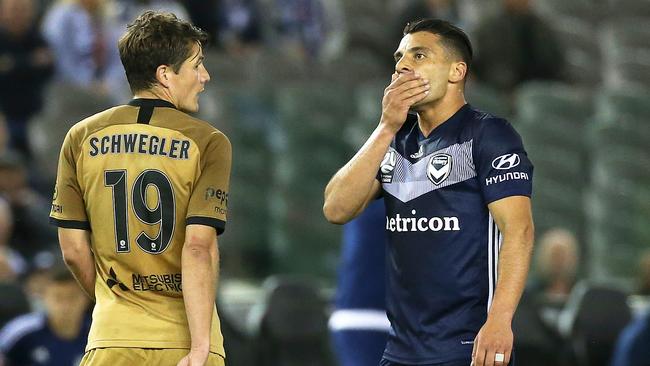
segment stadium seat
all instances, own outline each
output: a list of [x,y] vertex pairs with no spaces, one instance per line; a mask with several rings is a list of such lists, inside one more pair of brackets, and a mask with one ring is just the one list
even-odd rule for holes
[[611,87],[633,85],[650,86],[650,46],[647,41],[650,35],[647,25],[650,18],[642,18],[635,16],[616,19],[608,22],[604,25],[600,43],[604,61],[603,73],[605,84]]
[[546,18],[550,20],[559,16],[570,16],[584,19],[590,21],[597,21],[601,15],[603,10],[598,2],[591,0],[574,0],[570,1],[556,0],[546,0],[542,1],[536,1],[533,3],[536,11]]
[[516,111],[519,120],[541,120],[545,122],[557,118],[564,120],[574,121],[574,123],[584,123],[585,119],[590,116],[593,109],[591,99],[590,93],[580,88],[573,87],[563,83],[545,82],[530,82],[524,84],[516,90]]
[[606,9],[607,14],[617,16],[623,17],[634,16],[641,16],[650,18],[650,1],[646,0],[608,0]]
[[594,35],[598,30],[597,26],[592,22],[587,19],[575,16],[557,16],[549,19],[549,24],[556,33],[559,41],[561,42],[565,52],[565,64],[564,77],[572,83],[580,85],[593,86],[600,84],[602,76],[601,68],[602,68],[601,52],[598,40]]

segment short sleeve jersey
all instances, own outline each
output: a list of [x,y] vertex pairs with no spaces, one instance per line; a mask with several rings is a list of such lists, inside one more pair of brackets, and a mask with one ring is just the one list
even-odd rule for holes
[[388,290],[387,311],[392,329],[384,356],[391,361],[408,364],[429,364],[470,359],[474,339],[486,319],[496,282],[501,235],[486,205],[509,196],[531,196],[533,165],[528,159],[519,136],[508,122],[465,105],[425,137],[420,130],[416,118],[409,118],[398,132],[383,160],[378,175],[386,205],[386,228],[389,238],[388,263]]
[[[97,275],[95,286],[96,303],[87,347],[190,348],[190,338],[182,293],[181,253],[184,242],[185,228],[187,224],[200,224],[214,227],[219,235],[225,230],[231,162],[231,145],[226,136],[210,125],[175,109],[172,104],[161,100],[135,99],[127,105],[115,107],[90,117],[74,125],[65,138],[60,155],[56,184],[50,217],[52,223],[61,227],[90,230]],[[225,355],[216,307],[212,319],[211,352]]]

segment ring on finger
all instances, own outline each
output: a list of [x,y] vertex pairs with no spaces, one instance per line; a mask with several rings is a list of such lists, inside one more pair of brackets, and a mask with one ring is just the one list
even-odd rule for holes
[[501,353],[495,353],[495,362],[504,362],[505,360],[505,354]]

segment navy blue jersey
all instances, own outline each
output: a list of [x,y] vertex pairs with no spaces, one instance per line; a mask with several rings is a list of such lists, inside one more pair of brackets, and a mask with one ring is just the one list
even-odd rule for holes
[[384,356],[391,361],[408,364],[424,364],[470,359],[474,339],[486,319],[496,282],[501,236],[486,206],[491,202],[513,195],[530,196],[532,191],[532,166],[523,147],[521,138],[508,122],[465,105],[450,118],[424,137],[415,118],[410,117],[398,132],[381,164],[378,178],[381,182],[387,213],[385,227],[389,235],[387,312],[392,328]]
[[0,333],[0,353],[4,358],[7,365],[32,366],[77,366],[83,356],[90,324],[90,319],[85,320],[77,338],[70,340],[62,339],[53,333],[48,324],[46,315],[42,313],[31,313],[19,317],[9,322]]

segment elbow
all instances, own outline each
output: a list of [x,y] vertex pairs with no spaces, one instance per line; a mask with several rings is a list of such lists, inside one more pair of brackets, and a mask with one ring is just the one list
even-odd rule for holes
[[329,202],[326,201],[323,207],[323,213],[328,222],[334,224],[341,225],[346,223],[351,220],[351,216],[347,214],[339,207],[337,207]]
[[77,252],[70,250],[62,250],[62,257],[64,262],[67,267],[77,267],[79,264],[80,260],[80,256]]

